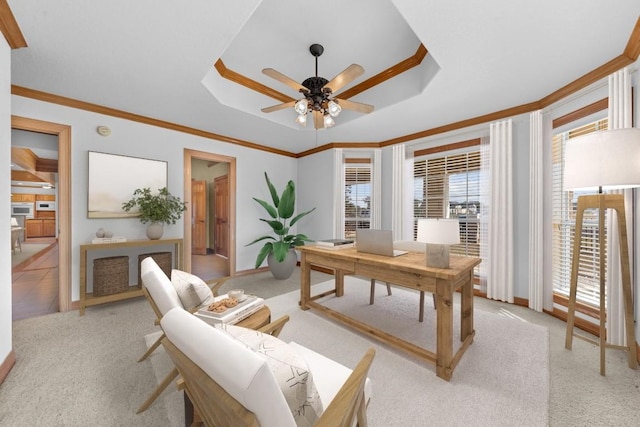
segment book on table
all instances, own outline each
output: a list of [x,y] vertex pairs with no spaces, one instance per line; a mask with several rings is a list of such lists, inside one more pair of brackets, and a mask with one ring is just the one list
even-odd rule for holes
[[[212,324],[222,323],[231,324],[235,324],[245,319],[264,307],[264,299],[253,295],[246,295],[246,298],[238,303],[235,307],[230,307],[222,312],[209,311],[207,307],[200,309],[194,314],[206,322]],[[229,297],[225,294],[215,298],[213,302],[217,302]]]
[[328,239],[326,240],[320,240],[316,241],[316,245],[318,246],[325,247],[351,247],[355,244],[353,240],[345,239]]

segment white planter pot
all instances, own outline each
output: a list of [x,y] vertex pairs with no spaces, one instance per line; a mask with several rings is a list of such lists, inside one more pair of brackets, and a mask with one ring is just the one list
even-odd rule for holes
[[151,240],[157,240],[161,238],[163,234],[163,229],[164,223],[162,222],[152,222],[147,226],[146,231],[147,237]]
[[295,251],[292,247],[288,252],[283,262],[278,262],[274,257],[273,253],[270,253],[267,258],[267,262],[270,268],[270,270],[275,279],[282,280],[288,279],[291,275],[297,264],[297,256]]

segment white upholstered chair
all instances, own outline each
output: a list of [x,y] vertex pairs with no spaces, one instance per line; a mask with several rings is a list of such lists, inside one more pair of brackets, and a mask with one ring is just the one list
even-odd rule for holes
[[[143,292],[150,304],[156,316],[155,323],[159,325],[162,317],[173,308],[178,307],[183,310],[185,309],[175,287],[169,278],[158,265],[152,257],[147,257],[141,263],[140,270],[143,287]],[[156,388],[146,401],[142,404],[137,413],[143,412],[153,403],[162,392],[173,380],[178,375],[178,371],[174,368]],[[164,332],[147,350],[140,358],[138,362],[145,360],[161,343]],[[219,289],[227,279],[226,277],[221,279],[217,279],[209,283],[212,295],[216,296]]]
[[[425,253],[426,251],[426,244],[422,242],[412,241],[394,241],[394,249]],[[419,322],[423,322],[424,318],[424,304],[425,292],[420,290],[419,311]],[[370,305],[374,304],[375,295],[376,279],[371,279],[370,298]],[[387,281],[386,286],[388,295],[392,295],[390,284]],[[434,309],[436,306],[436,297],[433,293],[433,297]]]
[[[183,310],[173,309],[162,318],[161,325],[166,335],[163,345],[179,370],[185,391],[193,403],[197,413],[207,426],[231,426],[292,427],[296,425],[291,407],[283,393],[290,386],[277,379],[268,356],[243,342],[223,328],[211,326],[195,316]],[[310,373],[315,388],[324,409],[313,425],[330,427],[351,426],[357,418],[359,426],[366,426],[366,406],[371,395],[371,383],[367,375],[375,353],[373,348],[368,350],[353,371],[334,361],[295,343],[286,344],[279,341],[289,351],[303,359]],[[292,377],[290,369],[286,378]],[[272,342],[269,350],[273,350]]]

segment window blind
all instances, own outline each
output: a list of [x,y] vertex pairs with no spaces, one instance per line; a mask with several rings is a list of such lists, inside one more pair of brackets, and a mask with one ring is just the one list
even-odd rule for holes
[[370,228],[371,214],[371,195],[372,183],[371,179],[372,175],[370,164],[364,165],[354,165],[350,164],[345,166],[345,203],[344,212],[345,238],[355,238],[356,233],[356,229]]
[[[569,131],[556,134],[552,137],[552,215],[553,230],[552,235],[552,275],[554,292],[568,297],[570,284],[573,243],[575,235],[575,229],[577,202],[579,196],[585,194],[594,194],[594,192],[578,191],[563,191],[564,155],[566,144],[570,144],[572,138],[600,130],[608,129],[608,122],[606,118],[576,128]],[[599,304],[600,296],[599,283],[600,279],[599,264],[600,244],[599,240],[598,209],[590,209],[585,211],[583,220],[582,241],[582,247],[580,252],[577,294],[577,300],[597,308]],[[606,239],[607,229],[604,233]]]
[[461,244],[450,246],[450,253],[480,257],[480,152],[475,146],[473,151],[457,154],[438,156],[414,161],[414,239],[417,233],[417,220],[421,218],[457,218],[460,223],[460,236]]

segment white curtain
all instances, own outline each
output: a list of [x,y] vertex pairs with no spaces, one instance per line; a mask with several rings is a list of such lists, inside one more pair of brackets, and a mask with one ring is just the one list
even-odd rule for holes
[[344,216],[343,212],[345,204],[344,197],[345,197],[344,190],[345,184],[344,180],[343,161],[343,149],[338,148],[334,150],[334,163],[333,198],[334,202],[333,209],[333,238],[340,239],[344,239]]
[[397,144],[392,147],[392,204],[391,208],[392,222],[392,232],[394,240],[405,240],[404,232],[405,226],[404,222],[405,208],[405,186],[410,186],[409,182],[405,182],[405,172],[404,168],[405,164],[405,144]]
[[480,184],[480,255],[482,261],[478,268],[480,284],[480,291],[487,293],[487,273],[489,268],[488,247],[489,249],[488,228],[488,223],[490,215],[490,192],[491,188],[490,165],[490,138],[484,135],[481,139],[480,153],[481,157]]
[[544,240],[543,236],[544,226],[544,177],[543,173],[544,147],[543,116],[541,109],[530,113],[530,173],[529,196],[529,259],[528,285],[529,293],[529,308],[539,312],[543,312],[544,304]]
[[[624,317],[624,309],[621,282],[620,255],[618,233],[617,216],[610,210],[607,221],[607,250],[607,314],[606,319],[607,341],[614,345],[626,345]],[[632,119],[631,84],[628,69],[624,68],[609,76],[609,100],[608,117],[609,129],[631,128]],[[624,194],[627,233],[629,246],[629,255],[633,258],[632,244],[633,230],[633,215],[632,211],[633,201],[633,190],[617,190],[617,194]],[[631,273],[633,279],[633,264],[630,263]]]
[[373,167],[372,174],[373,178],[372,189],[372,202],[371,225],[372,229],[381,229],[381,206],[382,184],[382,178],[381,149],[375,149],[373,155]]
[[514,276],[513,271],[514,256],[513,251],[513,194],[512,137],[512,121],[511,119],[493,123],[490,126],[489,160],[490,164],[490,204],[488,226],[488,245],[487,298],[513,303]]

